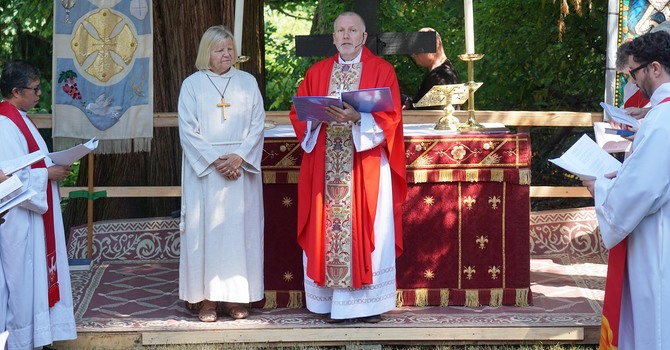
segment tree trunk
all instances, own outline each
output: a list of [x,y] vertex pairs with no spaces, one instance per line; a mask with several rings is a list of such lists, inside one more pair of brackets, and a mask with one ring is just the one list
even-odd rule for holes
[[[234,0],[153,0],[154,54],[154,112],[176,112],[181,84],[186,77],[196,71],[195,62],[199,41],[205,30],[213,25],[223,24],[232,30],[234,26]],[[94,186],[179,186],[181,179],[181,149],[179,141],[178,128],[154,128],[151,152],[109,155],[95,155],[94,160]],[[179,198],[104,198],[94,201],[94,220],[167,216],[181,205]],[[262,43],[263,39],[263,0],[247,0],[245,5],[244,38],[244,52],[253,58],[243,66],[261,82],[263,75]],[[86,200],[74,199],[69,201],[64,214],[65,228],[86,223]],[[86,156],[81,163],[76,186],[87,186],[88,181]],[[264,81],[260,91],[264,91]]]

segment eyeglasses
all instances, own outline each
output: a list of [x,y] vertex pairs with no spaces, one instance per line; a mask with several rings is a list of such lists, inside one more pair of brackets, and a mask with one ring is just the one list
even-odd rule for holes
[[22,89],[29,89],[33,90],[35,94],[36,94],[41,91],[41,87],[39,86],[35,87],[19,87]]
[[635,75],[637,71],[646,67],[651,63],[649,62],[647,62],[633,69],[631,69],[629,70],[630,76],[634,79],[636,79],[636,77]]

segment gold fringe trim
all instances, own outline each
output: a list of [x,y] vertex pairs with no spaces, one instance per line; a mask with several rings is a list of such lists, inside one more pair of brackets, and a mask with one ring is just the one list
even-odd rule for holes
[[465,293],[465,305],[463,306],[470,307],[479,307],[480,305],[478,295],[478,290],[466,290]]
[[440,305],[441,307],[445,307],[449,306],[449,289],[440,289]]
[[415,289],[415,306],[419,307],[423,307],[428,305],[428,289],[424,288],[417,288],[419,289]]
[[466,181],[469,182],[478,182],[479,180],[479,170],[477,169],[466,169]]
[[277,295],[276,291],[265,291],[264,293],[265,299],[265,303],[263,307],[263,309],[273,309],[277,308]]
[[491,177],[490,181],[495,182],[503,182],[504,180],[504,170],[502,169],[491,169]]
[[523,288],[521,289],[516,289],[516,293],[515,306],[520,306],[522,307],[529,306],[528,301],[528,295],[529,289],[527,288]]
[[274,171],[263,171],[263,183],[268,184],[275,184],[276,182],[276,172]]
[[303,291],[292,290],[290,291],[289,292],[289,300],[287,306],[287,308],[302,308],[303,306],[302,297]]
[[502,305],[503,295],[503,290],[501,289],[491,289],[490,294],[490,299],[489,306],[497,307]]
[[531,183],[531,170],[529,169],[520,169],[519,172],[519,184],[522,185],[530,185]]
[[453,170],[449,170],[441,169],[443,170],[439,170],[439,175],[438,181],[441,182],[453,182]]
[[426,170],[414,170],[413,173],[414,179],[414,183],[427,183],[428,181],[428,171]]
[[291,171],[287,172],[287,183],[293,184],[297,184],[298,182],[299,175],[299,171]]
[[398,289],[396,292],[396,307],[402,307],[404,303],[403,290]]

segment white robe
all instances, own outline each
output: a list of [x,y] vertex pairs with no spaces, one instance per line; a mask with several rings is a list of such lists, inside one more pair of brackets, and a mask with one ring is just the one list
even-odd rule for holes
[[[54,341],[76,339],[76,328],[73,309],[72,294],[62,218],[58,182],[48,181],[46,169],[35,169],[25,168],[12,176],[19,176],[23,184],[38,193],[33,198],[8,212],[5,216],[6,222],[0,226],[0,261],[4,272],[3,287],[6,293],[0,292],[0,312],[5,312],[4,323],[0,324],[0,330],[9,330],[8,349],[30,349],[50,344]],[[48,289],[44,227],[42,215],[47,209],[46,186],[51,186],[54,206],[53,210],[56,244],[56,252],[60,300],[52,308],[48,307]],[[4,116],[0,116],[0,163],[28,154],[28,148],[26,140],[15,124]],[[32,122],[22,113],[30,130],[42,152],[49,153],[45,142]],[[46,157],[47,167],[54,164]]]
[[607,248],[611,248],[628,236],[626,268],[622,289],[619,336],[619,350],[642,349],[670,349],[670,153],[668,149],[670,137],[670,102],[658,103],[670,95],[670,82],[660,86],[654,93],[651,99],[653,108],[647,115],[634,140],[632,154],[625,160],[616,177],[611,180],[600,177],[596,180],[594,194],[596,211],[603,242]]
[[[255,77],[245,72],[232,68],[220,77],[209,71],[198,71],[184,80],[179,96],[178,115],[181,145],[183,150],[182,167],[182,196],[180,233],[180,260],[179,293],[180,298],[192,303],[206,300],[246,303],[261,300],[264,295],[263,272],[263,240],[264,220],[261,167],[265,112],[262,98]],[[227,180],[211,165],[220,155],[234,153],[242,157],[241,176],[235,180]],[[219,91],[225,94],[227,106],[227,120],[223,121],[222,108],[217,106],[221,99]]]

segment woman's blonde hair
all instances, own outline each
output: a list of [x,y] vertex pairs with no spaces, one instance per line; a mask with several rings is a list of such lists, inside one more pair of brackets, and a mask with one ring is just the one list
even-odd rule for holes
[[222,25],[216,25],[218,26],[213,26],[207,29],[200,41],[197,55],[195,65],[198,70],[207,70],[211,69],[210,60],[210,53],[214,44],[221,42],[227,39],[230,39],[232,43],[234,52],[233,59],[234,63],[237,59],[237,56],[235,40],[232,33],[227,28]]

